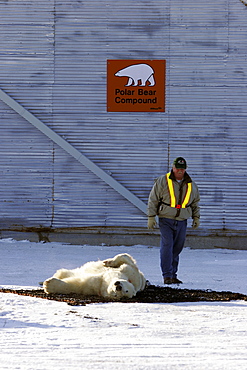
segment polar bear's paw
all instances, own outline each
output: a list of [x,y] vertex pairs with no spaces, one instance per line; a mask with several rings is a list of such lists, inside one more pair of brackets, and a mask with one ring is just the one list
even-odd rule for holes
[[104,260],[103,263],[105,267],[113,267],[111,268],[117,267],[117,266],[116,262],[112,259],[106,259],[108,260]]
[[53,277],[48,279],[43,283],[43,287],[46,293],[61,293],[61,291],[65,283],[59,279]]
[[126,253],[122,254],[119,254],[114,257],[115,258],[104,260],[103,262],[104,266],[108,267],[117,268],[124,264],[131,265],[131,266],[136,265],[135,261],[133,258],[133,257]]

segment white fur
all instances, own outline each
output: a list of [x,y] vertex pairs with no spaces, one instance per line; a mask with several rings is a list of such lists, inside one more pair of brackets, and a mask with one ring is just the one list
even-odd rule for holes
[[85,295],[97,295],[117,300],[126,297],[130,298],[136,295],[137,292],[143,290],[146,284],[146,280],[142,272],[139,270],[133,257],[128,254],[117,254],[114,258],[103,261],[96,261],[89,262],[78,268],[72,270],[60,269],[50,278],[46,280],[43,284],[44,289],[46,293],[58,293],[62,294],[75,293]]

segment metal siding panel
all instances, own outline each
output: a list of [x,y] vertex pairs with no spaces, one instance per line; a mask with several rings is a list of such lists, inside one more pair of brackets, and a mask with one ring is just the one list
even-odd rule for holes
[[[243,176],[246,176],[246,144],[243,139],[246,135],[246,93],[246,67],[243,63],[246,59],[246,48],[244,55],[241,42],[245,43],[247,34],[246,22],[243,26],[243,8],[240,2],[233,5],[228,1],[216,2],[210,1],[203,4],[199,4],[193,1],[185,1],[180,9],[173,3],[174,12],[171,19],[172,29],[170,82],[170,112],[169,139],[171,158],[184,154],[188,160],[189,166],[188,171],[197,182],[201,192],[202,224],[205,228],[215,230],[223,229],[244,230],[246,223],[242,216],[243,199],[245,199],[246,191],[238,177],[239,169],[243,167]],[[236,34],[239,42],[235,42]]]
[[[16,227],[29,227],[38,226],[50,227],[52,223],[53,211],[53,144],[47,141],[45,137],[22,118],[0,101],[0,110],[1,124],[0,128],[2,156],[0,166],[2,175],[1,188],[1,228]],[[51,11],[51,1],[44,1],[40,2],[15,0],[10,2],[1,1],[0,6],[1,17],[0,22],[0,38],[1,42],[0,61],[1,88],[6,89],[10,95],[36,114],[46,117],[51,114],[51,89],[50,85],[53,80],[53,15]]]
[[1,126],[0,130],[1,140],[1,160],[0,164],[2,179],[0,188],[1,196],[0,200],[1,214],[1,227],[4,228],[17,225],[26,227],[43,225],[44,226],[50,226],[52,221],[52,211],[53,171],[52,154],[53,146],[40,134],[16,114],[10,113],[2,113],[2,104],[0,104],[1,118]]
[[[155,177],[169,170],[174,157],[184,154],[189,164],[188,171],[198,184],[201,192],[202,228],[209,230],[246,230],[245,203],[246,190],[243,186],[247,171],[246,130],[247,106],[246,92],[247,78],[246,63],[247,37],[246,8],[240,1],[220,0],[209,0],[205,4],[194,0],[168,1],[89,1],[26,1],[14,0],[10,2],[0,2],[1,19],[0,24],[1,56],[0,60],[1,88],[131,191],[146,203]],[[146,226],[146,216],[76,161],[0,102],[1,130],[1,170],[4,178],[0,190],[2,194],[1,205],[4,225],[69,227],[88,226]],[[106,63],[107,59],[167,59],[167,113],[106,113]]]

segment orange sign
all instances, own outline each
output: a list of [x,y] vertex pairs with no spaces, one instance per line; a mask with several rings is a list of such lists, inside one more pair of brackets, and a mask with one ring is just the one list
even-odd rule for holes
[[107,60],[107,112],[165,112],[165,72],[166,60]]

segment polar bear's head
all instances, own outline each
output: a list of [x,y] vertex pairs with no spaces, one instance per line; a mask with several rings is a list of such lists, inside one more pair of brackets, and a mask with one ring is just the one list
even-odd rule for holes
[[120,299],[123,297],[131,298],[136,295],[136,291],[133,285],[133,284],[126,280],[120,279],[111,283],[108,288],[108,292],[109,296],[113,299]]

